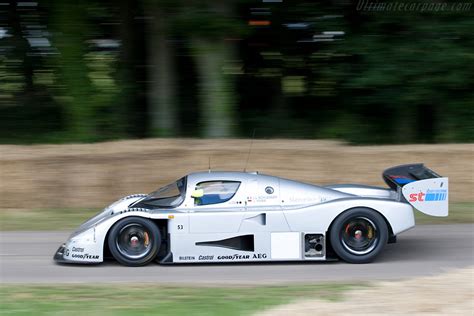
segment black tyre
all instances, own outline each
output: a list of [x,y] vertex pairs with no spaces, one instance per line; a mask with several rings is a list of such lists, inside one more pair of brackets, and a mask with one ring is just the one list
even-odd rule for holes
[[158,227],[150,220],[138,217],[129,217],[121,220],[114,225],[109,232],[108,245],[111,253],[116,260],[123,265],[132,266],[142,266],[147,264],[155,258],[160,249],[161,243],[161,235]]
[[346,211],[337,217],[332,224],[330,232],[330,238],[331,244],[336,254],[345,261],[351,263],[367,263],[373,261],[376,257],[383,249],[388,239],[388,230],[387,225],[384,219],[380,214],[373,210],[365,208],[354,208]]

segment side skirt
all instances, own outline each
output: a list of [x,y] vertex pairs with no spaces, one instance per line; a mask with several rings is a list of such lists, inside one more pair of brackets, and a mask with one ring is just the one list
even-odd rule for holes
[[253,233],[217,233],[181,234],[174,236],[169,236],[169,252],[158,261],[163,264],[176,263],[202,263],[243,262],[274,262],[319,261],[334,261],[329,248],[326,242],[326,238],[325,234],[317,232],[255,232]]

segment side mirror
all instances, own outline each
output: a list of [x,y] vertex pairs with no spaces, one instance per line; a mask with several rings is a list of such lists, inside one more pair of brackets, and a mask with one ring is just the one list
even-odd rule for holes
[[192,198],[201,198],[204,194],[204,190],[202,189],[196,189],[198,190],[194,190],[191,195]]

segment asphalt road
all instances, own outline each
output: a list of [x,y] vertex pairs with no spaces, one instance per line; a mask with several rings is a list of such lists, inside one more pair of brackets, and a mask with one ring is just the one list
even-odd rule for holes
[[447,270],[474,265],[474,224],[460,224],[458,225],[429,225],[419,226],[399,236],[397,243],[388,245],[375,263],[360,265],[349,264],[342,262],[320,263],[276,263],[257,264],[253,263],[237,264],[203,264],[164,266],[156,264],[138,268],[123,267],[113,262],[87,266],[75,265],[60,265],[53,262],[52,257],[59,245],[66,240],[69,232],[0,232],[0,261],[1,267],[0,282],[5,283],[86,283],[90,284],[123,282],[173,284],[218,284],[223,285],[293,283],[313,283],[333,281],[346,282],[366,281],[375,279],[384,280],[436,274]]

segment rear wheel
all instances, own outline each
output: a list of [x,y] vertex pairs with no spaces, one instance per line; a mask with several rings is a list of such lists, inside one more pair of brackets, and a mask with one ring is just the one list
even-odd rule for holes
[[388,239],[388,229],[384,219],[380,214],[373,210],[365,208],[355,208],[346,211],[337,217],[333,223],[330,234],[331,245],[338,256],[345,261],[352,263],[367,263],[373,261],[378,254],[382,251]]
[[147,264],[153,260],[159,251],[161,243],[161,235],[158,227],[150,220],[138,217],[129,217],[121,220],[114,225],[110,231],[108,241],[108,245],[111,253],[116,260],[123,265],[132,266],[142,266]]

